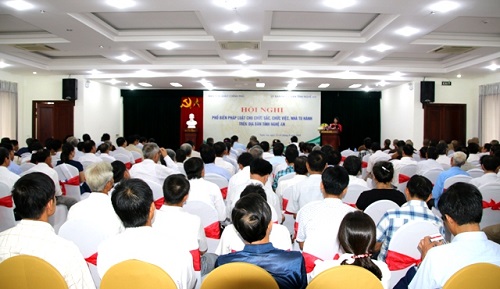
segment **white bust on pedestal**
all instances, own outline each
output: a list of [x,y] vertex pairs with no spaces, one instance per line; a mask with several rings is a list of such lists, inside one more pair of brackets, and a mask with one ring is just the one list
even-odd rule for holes
[[194,114],[192,113],[190,114],[189,115],[189,120],[186,122],[188,130],[189,129],[195,129],[196,127],[197,121],[194,120]]

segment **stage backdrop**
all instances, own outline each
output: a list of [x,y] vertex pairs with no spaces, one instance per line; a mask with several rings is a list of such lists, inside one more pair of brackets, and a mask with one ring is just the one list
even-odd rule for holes
[[271,141],[276,138],[287,144],[291,136],[296,135],[300,141],[307,141],[315,139],[319,136],[318,128],[320,124],[321,92],[281,91],[204,91],[203,119],[204,125],[203,138],[213,137],[217,141],[236,134],[242,143],[246,143],[251,135],[255,135],[260,141]]

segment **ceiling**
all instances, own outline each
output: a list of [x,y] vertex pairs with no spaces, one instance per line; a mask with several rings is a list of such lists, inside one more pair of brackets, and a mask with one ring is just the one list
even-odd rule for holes
[[[150,83],[153,89],[177,89],[171,83],[183,85],[179,89],[264,90],[359,90],[365,88],[377,90],[425,78],[455,79],[459,73],[464,78],[475,78],[491,73],[495,65],[500,65],[500,0],[463,0],[447,1],[445,8],[458,7],[448,12],[441,12],[430,6],[439,1],[421,0],[342,0],[338,1],[290,0],[147,0],[135,0],[135,5],[122,9],[113,7],[103,0],[23,0],[33,5],[30,10],[18,11],[8,6],[7,0],[0,0],[0,64],[1,70],[16,74],[60,75],[83,76],[88,79],[103,82],[113,79],[120,81],[114,85],[123,89],[134,87],[141,88],[138,82]],[[235,22],[245,25],[248,30],[237,33],[225,30],[225,26]],[[416,29],[415,35],[401,36],[395,31],[408,26]],[[169,41],[179,46],[169,51],[159,45]],[[353,5],[342,9],[327,5],[334,2]],[[308,43],[317,44],[317,49],[310,51],[301,46]],[[383,53],[373,49],[382,44],[388,46]],[[234,58],[243,54],[250,58],[243,62]],[[115,57],[127,55],[131,60],[124,62]],[[359,89],[348,88],[353,84],[360,84]],[[266,84],[263,88],[256,87],[256,82]],[[330,85],[326,88],[317,88],[322,83]],[[222,8],[221,4],[229,4],[228,8]],[[122,4],[130,0],[118,0]]]

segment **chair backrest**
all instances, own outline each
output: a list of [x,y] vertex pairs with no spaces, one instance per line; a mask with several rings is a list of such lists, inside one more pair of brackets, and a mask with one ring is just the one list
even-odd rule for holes
[[450,187],[452,185],[459,182],[469,183],[472,178],[472,177],[465,175],[455,175],[445,180],[444,185],[444,189],[446,189]]
[[361,174],[363,179],[366,179],[367,175],[368,175],[367,168],[370,155],[368,154],[366,155],[364,155],[362,159],[362,172]]
[[96,162],[93,161],[81,161],[81,163],[84,169],[85,169],[92,164]]
[[416,174],[417,169],[417,165],[415,164],[407,164],[400,168],[399,173],[399,175],[395,176],[395,177],[399,178],[397,188],[400,191],[404,193],[408,182],[411,177]]
[[153,198],[155,202],[155,205],[156,209],[159,209],[162,205],[164,202],[164,197],[162,185],[159,184],[153,181],[147,179],[143,179],[149,186],[151,189],[153,193]]
[[480,177],[484,175],[484,171],[482,169],[478,168],[473,168],[475,169],[471,169],[466,172],[473,178],[475,178]]
[[100,289],[125,289],[148,288],[177,289],[177,285],[169,275],[164,270],[157,266],[152,264],[137,260],[126,260],[111,267],[105,274],[102,279],[101,285]]
[[[54,169],[57,173],[61,184],[61,188],[66,194],[69,197],[75,198],[77,201],[81,200],[81,195],[79,177],[79,172],[77,168],[71,165],[64,163],[54,167]],[[71,184],[73,179],[75,180],[74,184]],[[78,185],[75,184],[78,183]]]
[[471,288],[492,289],[496,289],[499,287],[500,266],[488,263],[475,263],[467,266],[461,269],[451,276],[445,284],[444,283],[443,289],[454,289]]
[[[207,238],[220,239],[220,229],[219,225],[218,216],[216,209],[212,206],[204,202],[200,201],[188,201],[183,207],[186,211],[192,214],[199,216],[201,220],[202,225],[205,229],[205,233]],[[219,229],[217,233],[217,228]]]
[[344,203],[351,204],[355,204],[358,198],[362,192],[369,190],[370,189],[362,185],[356,184],[352,184],[347,187],[347,192],[344,197],[343,200]]
[[115,159],[120,161],[124,163],[125,165],[125,163],[129,163],[130,161],[130,160],[129,156],[119,153],[114,153],[116,154],[112,154],[112,155]]
[[98,245],[104,240],[110,236],[106,229],[101,223],[89,220],[74,219],[76,220],[69,220],[62,225],[59,230],[58,235],[76,244],[88,264],[92,277],[97,288],[98,288],[101,280],[97,271],[96,262]]
[[297,174],[294,172],[291,173],[289,173],[280,177],[278,180],[278,187],[280,183],[280,182],[291,179]]
[[496,182],[494,183],[490,183],[483,185],[478,188],[482,195],[483,199],[483,215],[480,224],[481,229],[488,226],[498,224],[500,221],[500,182]]
[[66,205],[61,204],[56,206],[56,208],[55,213],[51,216],[50,216],[48,220],[49,222],[53,227],[56,233],[58,233],[60,227],[65,223],[67,219],[68,209]]
[[279,289],[278,285],[274,278],[265,270],[253,264],[240,262],[231,263],[225,264],[215,269],[207,275],[201,285],[201,289],[215,289],[228,288],[251,289]]
[[443,170],[447,170],[451,168],[451,165],[449,164],[441,163],[441,167],[442,165]]
[[211,182],[217,184],[220,189],[229,187],[228,186],[228,180],[220,175],[208,173],[209,174],[205,174],[204,179]]
[[131,151],[132,154],[136,164],[137,163],[138,163],[142,161],[143,159],[143,157],[139,152],[135,151]]
[[34,256],[24,255],[19,255],[7,259],[0,264],[0,281],[2,289],[30,289],[34,288],[41,289],[66,289],[69,287],[63,277],[57,269],[43,259]]
[[422,175],[423,176],[430,180],[433,185],[434,185],[437,180],[437,179],[439,176],[443,171],[443,169],[435,168],[429,170],[424,172]]
[[333,289],[355,289],[359,288],[382,289],[383,286],[380,280],[372,273],[366,269],[359,266],[349,265],[343,265],[339,266],[336,266],[322,272],[311,280],[306,289],[322,289],[326,288]]
[[6,184],[0,181],[0,232],[6,230],[15,226],[16,225],[13,208],[13,202],[11,192],[11,188]]
[[364,211],[364,213],[365,213],[371,217],[375,223],[376,226],[380,220],[385,213],[390,209],[395,209],[399,208],[399,205],[392,201],[388,200],[379,200],[369,205]]

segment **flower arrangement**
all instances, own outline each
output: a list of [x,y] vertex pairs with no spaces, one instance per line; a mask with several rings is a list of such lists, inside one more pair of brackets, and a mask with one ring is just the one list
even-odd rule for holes
[[330,126],[326,123],[322,123],[318,128],[319,131],[327,129],[328,126]]

